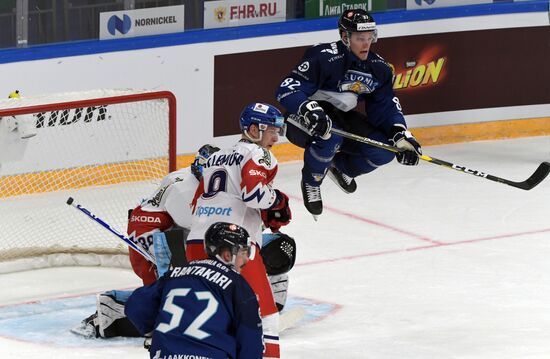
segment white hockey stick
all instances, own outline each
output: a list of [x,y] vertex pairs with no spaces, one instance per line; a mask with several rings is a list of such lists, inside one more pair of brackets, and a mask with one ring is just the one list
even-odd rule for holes
[[150,254],[145,251],[130,239],[112,227],[107,223],[92,213],[87,209],[79,204],[75,203],[73,198],[69,197],[66,203],[71,206],[75,208],[97,223],[120,239],[126,243],[127,245],[140,254],[146,259],[151,262],[156,264],[155,260]]

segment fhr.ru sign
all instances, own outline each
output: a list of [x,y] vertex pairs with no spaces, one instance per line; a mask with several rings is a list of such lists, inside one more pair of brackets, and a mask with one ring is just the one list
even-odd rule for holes
[[109,39],[171,33],[184,31],[184,5],[177,6],[171,6],[152,8],[122,11],[106,12],[100,13],[100,28],[99,39]]

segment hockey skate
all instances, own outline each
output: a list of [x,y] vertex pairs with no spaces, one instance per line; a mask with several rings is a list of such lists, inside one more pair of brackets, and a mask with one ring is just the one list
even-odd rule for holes
[[334,166],[330,166],[328,173],[328,176],[346,193],[352,193],[356,191],[357,187],[356,181],[351,177],[345,174],[339,170]]
[[90,339],[99,337],[99,327],[97,321],[97,312],[86,318],[78,325],[69,330],[73,333]]
[[315,186],[305,183],[302,180],[301,186],[304,204],[306,208],[315,218],[322,213],[323,206],[321,197],[320,186]]

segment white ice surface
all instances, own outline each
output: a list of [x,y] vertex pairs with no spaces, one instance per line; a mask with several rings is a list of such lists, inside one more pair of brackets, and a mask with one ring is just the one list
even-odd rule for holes
[[[281,336],[282,358],[372,358],[377,359],[474,358],[485,359],[550,358],[550,178],[531,191],[525,191],[423,162],[418,167],[406,167],[393,163],[358,179],[358,191],[352,195],[346,195],[327,179],[323,187],[324,213],[316,223],[302,206],[299,185],[301,163],[281,165],[276,185],[291,196],[294,221],[284,230],[298,241],[298,261],[291,273],[290,295],[335,304],[338,309],[324,319],[285,331]],[[129,270],[104,268],[55,268],[1,275],[0,306],[43,299],[137,286],[140,282]],[[424,148],[426,154],[516,181],[525,180],[542,161],[550,161],[550,137],[537,137],[514,140],[469,143]],[[147,352],[134,345],[111,347],[84,346],[73,348],[0,338],[0,358],[74,358],[77,352],[79,358],[147,358]]]

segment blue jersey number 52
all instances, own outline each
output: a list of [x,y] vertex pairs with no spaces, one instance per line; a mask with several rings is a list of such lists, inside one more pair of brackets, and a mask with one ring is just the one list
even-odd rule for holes
[[[184,331],[183,334],[193,337],[200,340],[205,339],[211,335],[199,328],[214,315],[218,308],[219,304],[210,291],[199,291],[194,293],[197,300],[207,300],[207,307],[194,319]],[[184,309],[173,303],[175,297],[180,296],[187,296],[191,289],[189,288],[179,288],[175,289],[172,289],[167,295],[163,310],[171,314],[172,317],[169,323],[160,323],[155,330],[165,333],[175,328],[179,327],[182,317],[184,313]]]

